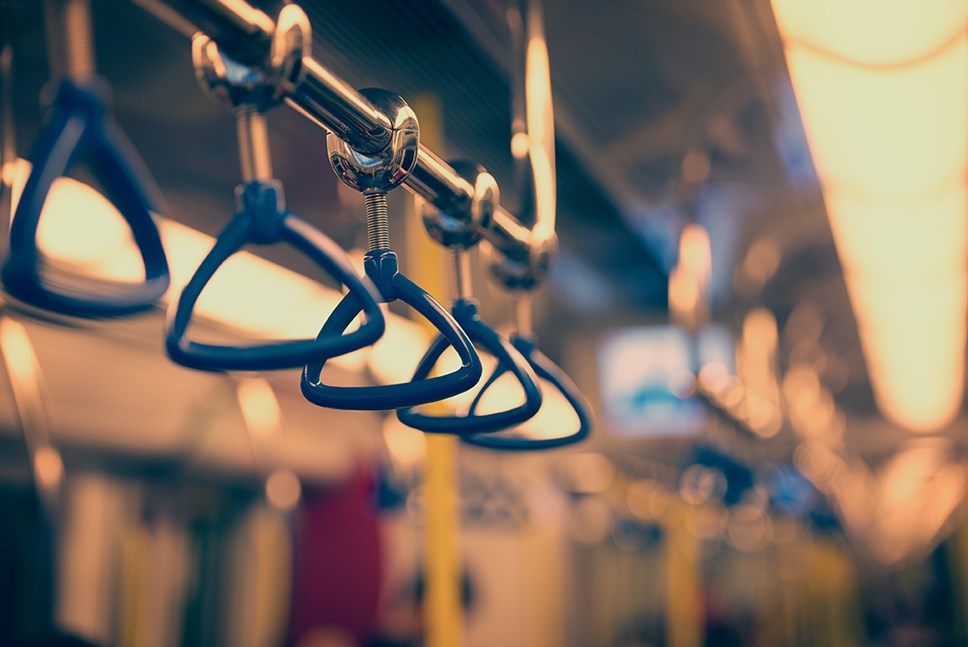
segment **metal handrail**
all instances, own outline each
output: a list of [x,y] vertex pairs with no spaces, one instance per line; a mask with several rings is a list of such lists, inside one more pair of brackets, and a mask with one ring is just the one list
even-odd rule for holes
[[[382,150],[389,142],[393,129],[386,116],[361,94],[306,52],[298,63],[298,75],[280,82],[279,95],[284,102],[314,123],[344,140],[357,151],[367,154]],[[208,36],[231,57],[247,65],[268,66],[274,39],[279,37],[276,20],[244,0],[131,0],[137,5],[163,22],[184,33],[188,22]],[[411,191],[442,210],[467,209],[475,197],[475,189],[433,151],[421,144],[416,166],[404,185]],[[506,209],[497,205],[492,220],[479,232],[512,263],[531,264],[536,256],[552,254],[557,243],[542,232],[537,236]]]

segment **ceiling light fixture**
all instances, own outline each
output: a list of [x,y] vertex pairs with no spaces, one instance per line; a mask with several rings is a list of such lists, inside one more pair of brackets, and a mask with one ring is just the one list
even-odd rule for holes
[[968,288],[968,6],[964,0],[940,0],[936,2],[855,0],[772,0],[809,146],[823,186],[826,207],[855,315],[876,401],[885,418],[907,429],[926,432],[942,429],[957,416],[963,398]]

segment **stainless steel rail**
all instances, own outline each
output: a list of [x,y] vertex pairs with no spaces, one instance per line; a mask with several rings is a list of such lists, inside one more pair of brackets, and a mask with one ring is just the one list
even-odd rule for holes
[[[303,72],[299,81],[281,88],[284,101],[313,122],[338,136],[361,153],[373,153],[384,149],[393,131],[389,119],[351,86],[330,72],[324,65],[307,53],[301,61]],[[187,22],[210,37],[230,56],[243,63],[257,67],[266,64],[275,30],[273,18],[244,0],[132,0],[135,4],[183,33]],[[475,189],[448,164],[429,149],[421,144],[416,167],[404,183],[408,189],[442,210],[466,209],[473,201]],[[489,225],[480,233],[511,262],[526,267],[533,264],[537,255],[545,255],[553,251],[554,245],[548,245],[543,236],[534,243],[542,249],[532,249],[532,230],[499,206]]]

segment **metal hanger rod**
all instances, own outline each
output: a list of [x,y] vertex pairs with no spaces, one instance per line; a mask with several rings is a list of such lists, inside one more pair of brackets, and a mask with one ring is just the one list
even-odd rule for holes
[[[393,128],[388,118],[356,90],[333,74],[315,58],[307,55],[303,60],[305,74],[302,81],[285,91],[285,102],[316,124],[335,134],[361,153],[377,152],[388,144]],[[243,63],[257,65],[265,61],[275,27],[273,19],[244,0],[131,0],[136,4],[160,20],[184,32],[184,21],[190,22],[211,38],[229,55]],[[404,183],[409,189],[443,211],[473,201],[475,189],[448,164],[426,147],[421,144],[416,167]],[[511,213],[498,206],[489,227],[482,230],[482,235],[507,257],[516,261],[527,260],[531,253],[532,232]],[[173,17],[181,18],[178,25],[173,24]]]

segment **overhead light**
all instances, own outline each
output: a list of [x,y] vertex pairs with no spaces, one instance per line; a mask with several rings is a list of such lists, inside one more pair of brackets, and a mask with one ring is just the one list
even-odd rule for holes
[[898,65],[927,56],[962,33],[968,20],[968,5],[962,0],[933,0],[929,3],[911,0],[794,0],[772,0],[773,8],[784,38],[788,42],[800,42],[860,64],[879,65]]
[[766,399],[774,406],[779,406],[780,402],[777,374],[777,358],[778,336],[777,324],[773,314],[761,307],[748,312],[743,322],[741,340],[737,350],[738,374],[749,390]]
[[711,253],[708,233],[702,225],[691,223],[683,228],[680,236],[678,262],[670,273],[668,291],[669,308],[673,320],[689,328],[695,328],[708,317],[709,303],[709,290],[711,263]]
[[278,469],[272,471],[266,479],[265,488],[265,495],[268,502],[274,507],[283,511],[290,511],[297,506],[302,495],[302,488],[298,476],[292,471],[288,469]]
[[963,396],[968,296],[968,41],[968,4],[963,0],[915,1],[773,0],[773,7],[784,42],[788,66],[813,159],[822,182],[827,211],[855,315],[875,398],[884,417],[913,431],[935,431],[950,423],[959,412]]
[[237,399],[247,428],[252,435],[261,439],[269,439],[281,433],[282,427],[282,419],[281,408],[274,391],[268,381],[260,377],[239,377],[237,383]]

